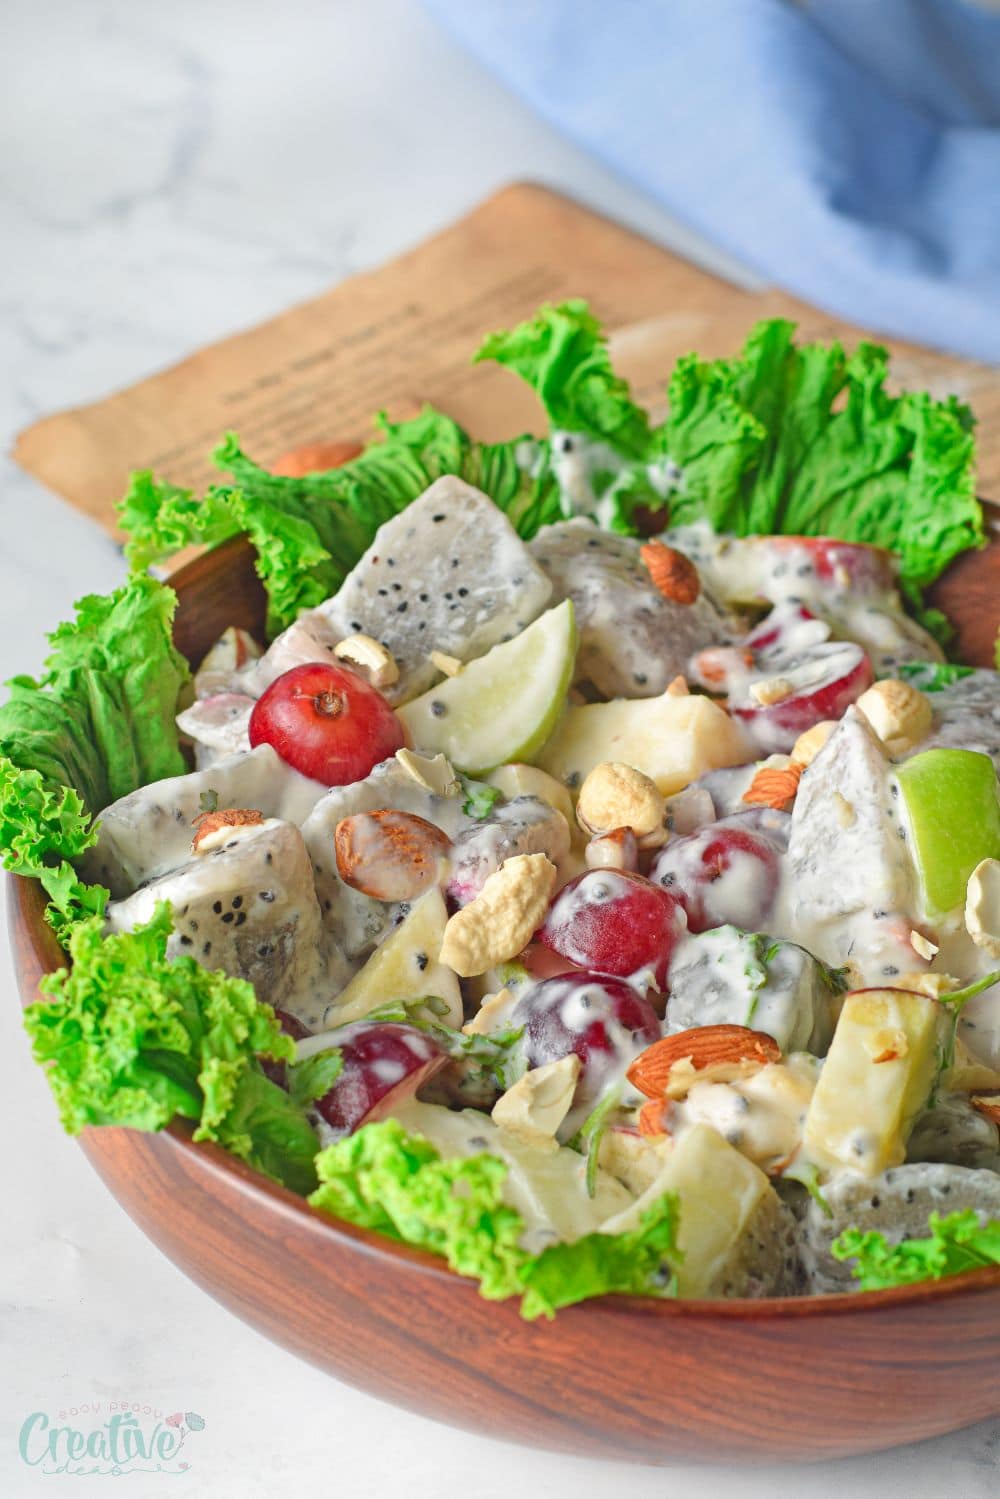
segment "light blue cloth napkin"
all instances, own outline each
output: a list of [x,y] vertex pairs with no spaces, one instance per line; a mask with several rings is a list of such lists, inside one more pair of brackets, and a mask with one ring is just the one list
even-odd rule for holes
[[818,0],[799,6],[789,0],[426,0],[427,6],[463,45],[553,124],[651,195],[670,212],[776,284],[857,323],[1000,364],[1000,14],[957,0]]

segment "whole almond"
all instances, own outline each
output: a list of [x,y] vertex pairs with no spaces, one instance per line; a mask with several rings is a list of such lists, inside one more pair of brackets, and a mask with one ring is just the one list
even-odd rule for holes
[[641,1092],[653,1099],[676,1099],[684,1097],[694,1082],[707,1081],[729,1082],[749,1075],[767,1065],[780,1061],[781,1049],[770,1035],[737,1025],[714,1025],[689,1029],[661,1039],[642,1052],[627,1071],[628,1080]]
[[375,899],[392,902],[412,899],[437,882],[441,859],[446,856],[452,843],[441,829],[416,815],[392,809],[382,809],[343,818],[336,826],[334,841],[338,873],[345,884]]
[[640,555],[656,588],[667,601],[686,606],[693,604],[700,595],[700,578],[694,563],[683,553],[659,541],[654,540],[643,544],[640,549]]

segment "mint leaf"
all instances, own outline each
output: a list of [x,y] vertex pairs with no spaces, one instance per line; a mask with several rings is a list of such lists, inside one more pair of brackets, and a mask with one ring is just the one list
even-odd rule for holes
[[900,665],[898,669],[900,676],[922,691],[929,693],[937,692],[974,673],[974,668],[953,663],[927,662],[907,662]]
[[462,808],[465,814],[482,821],[488,817],[497,801],[501,799],[502,793],[496,788],[473,780],[463,775],[459,777],[466,795]]
[[338,1048],[332,1047],[288,1066],[286,1072],[289,1095],[295,1103],[304,1108],[329,1092],[343,1072],[343,1052]]

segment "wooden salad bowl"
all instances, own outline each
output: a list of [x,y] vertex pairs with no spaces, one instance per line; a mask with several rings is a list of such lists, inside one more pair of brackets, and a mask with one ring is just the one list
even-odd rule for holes
[[[888,1292],[800,1299],[672,1302],[611,1297],[562,1310],[553,1321],[523,1322],[515,1302],[491,1303],[438,1260],[365,1231],[335,1222],[212,1144],[194,1145],[189,1125],[178,1123],[156,1135],[119,1128],[87,1129],[82,1147],[115,1197],[154,1243],[199,1285],[266,1336],[330,1373],[385,1400],[490,1436],[581,1454],[651,1463],[685,1459],[767,1461],[839,1457],[935,1436],[1000,1413],[1000,1268]],[[264,602],[247,544],[238,540],[205,554],[172,577],[180,598],[175,635],[180,649],[195,662],[230,623],[263,632]],[[962,559],[936,589],[936,600],[955,621],[966,660],[990,665],[1000,610],[1000,544]],[[40,978],[63,964],[63,955],[43,917],[43,895],[35,882],[10,876],[9,924],[23,1003],[34,1000]]]

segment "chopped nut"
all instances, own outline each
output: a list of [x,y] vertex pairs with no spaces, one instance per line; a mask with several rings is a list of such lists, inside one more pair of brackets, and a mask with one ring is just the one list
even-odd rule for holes
[[440,753],[433,757],[426,757],[405,748],[397,751],[395,757],[400,766],[421,786],[436,796],[447,797],[458,795],[463,788],[451,764],[445,755]]
[[910,933],[910,945],[918,955],[930,961],[934,958],[939,950],[939,947],[922,933],[914,929]]
[[864,1046],[874,1064],[880,1064],[899,1059],[907,1055],[909,1048],[908,1038],[905,1031],[899,1028],[877,1028],[864,1035]]
[[481,891],[470,903],[452,915],[446,926],[439,959],[461,977],[473,977],[500,963],[509,961],[524,948],[543,920],[557,879],[557,867],[542,853],[509,857],[485,882]]
[[855,706],[864,716],[890,755],[897,755],[910,749],[924,738],[932,727],[933,713],[929,697],[908,683],[897,679],[886,679],[876,683],[858,698]]
[[959,987],[959,981],[948,974],[924,972],[904,972],[892,981],[895,987],[912,992],[923,994],[930,998],[937,999]]
[[[741,799],[747,804],[764,806],[788,812],[794,802],[803,768],[789,759],[783,766],[766,761],[756,773],[750,786]],[[772,761],[787,758],[775,756]]]
[[495,1124],[529,1144],[557,1149],[556,1133],[568,1113],[573,1101],[581,1066],[579,1057],[571,1053],[561,1058],[528,1071],[501,1096],[493,1108],[491,1116]]
[[196,830],[192,842],[192,852],[205,854],[223,845],[234,829],[262,825],[265,819],[259,811],[246,809],[225,809],[201,814],[195,821]]
[[618,762],[603,762],[595,767],[583,781],[577,805],[577,819],[584,830],[592,834],[599,834],[630,827],[643,848],[655,847],[666,841],[664,796],[649,776],[631,766]]
[[682,605],[691,605],[698,599],[701,587],[699,574],[693,562],[683,553],[659,541],[653,540],[643,544],[640,549],[640,555],[658,592],[669,601]]
[[394,657],[383,645],[372,637],[359,632],[342,640],[334,647],[334,655],[339,658],[362,670],[373,687],[380,688],[391,686],[399,680],[399,669]]
[[758,705],[767,706],[783,701],[794,693],[796,686],[788,679],[779,675],[768,678],[764,678],[750,684],[748,690],[750,696]]
[[463,1033],[469,1035],[491,1035],[497,1030],[502,1030],[507,1026],[516,998],[509,989],[503,988],[497,992],[484,997],[476,1014],[462,1026]]
[[638,842],[631,828],[619,828],[592,837],[587,844],[584,853],[587,869],[613,869],[634,872],[638,869]]
[[837,726],[837,722],[833,720],[824,720],[814,725],[798,737],[791,751],[791,760],[805,768],[809,766],[826,743]]
[[993,958],[1000,958],[1000,861],[992,858],[981,860],[968,879],[965,912],[965,927],[973,941]]
[[345,884],[375,899],[391,902],[413,899],[437,881],[443,859],[451,847],[451,841],[440,828],[418,816],[393,809],[381,809],[368,813],[355,814],[342,819],[336,826],[334,840],[337,870]]
[[449,677],[457,676],[463,669],[465,664],[461,659],[437,650],[432,650],[429,655],[429,659],[435,667],[445,675]]

